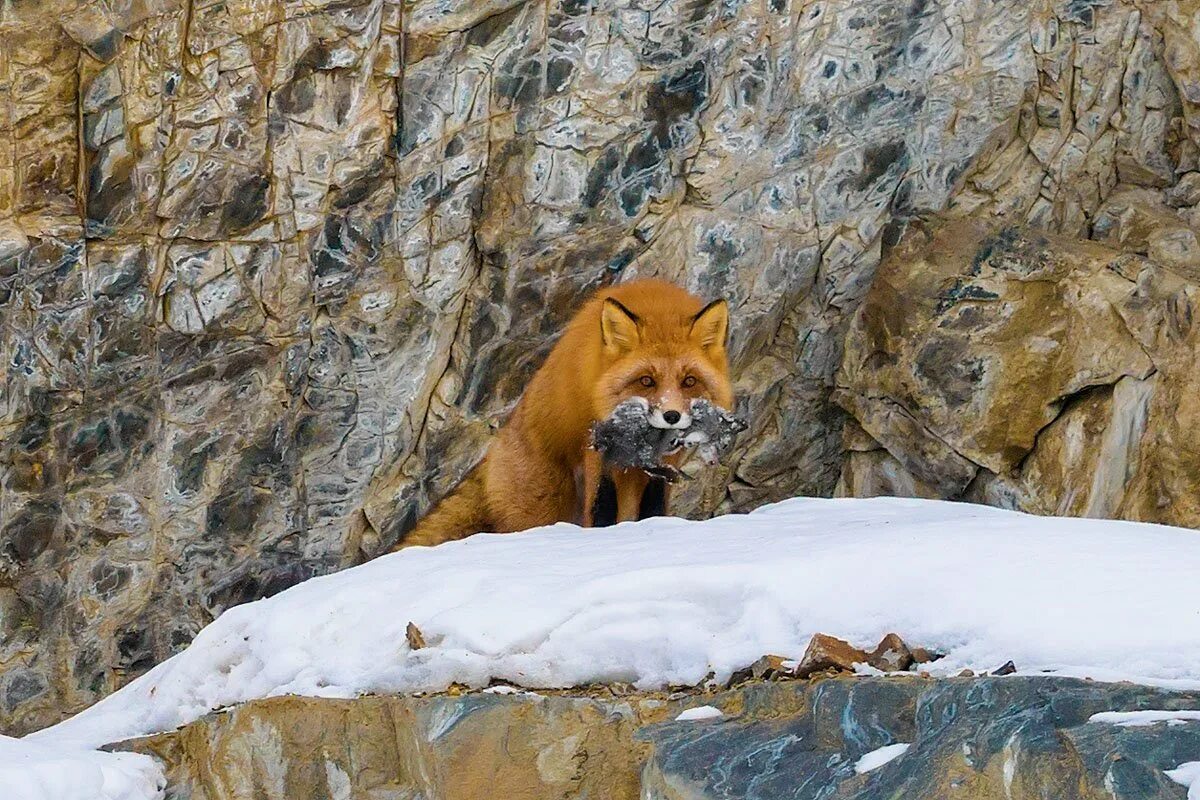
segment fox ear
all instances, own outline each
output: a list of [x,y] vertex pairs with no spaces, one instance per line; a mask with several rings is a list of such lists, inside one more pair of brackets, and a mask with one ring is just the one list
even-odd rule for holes
[[693,341],[697,342],[702,348],[725,348],[728,329],[728,304],[723,298],[710,303],[694,316],[691,327],[690,335]]
[[601,315],[601,326],[602,340],[606,350],[619,353],[633,349],[640,343],[640,322],[637,316],[617,300],[608,297],[603,303]]

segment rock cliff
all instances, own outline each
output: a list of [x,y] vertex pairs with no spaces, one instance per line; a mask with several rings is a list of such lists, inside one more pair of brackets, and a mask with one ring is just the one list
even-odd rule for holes
[[[346,701],[287,698],[259,701],[208,717],[177,732],[121,745],[161,757],[168,766],[170,800],[377,798],[437,797],[449,800],[604,797],[609,800],[856,799],[901,797],[1027,800],[1049,797],[1077,800],[1177,800],[1187,791],[1162,773],[1194,759],[1200,744],[1200,723],[1130,727],[1088,722],[1090,715],[1110,710],[1195,707],[1200,696],[1131,686],[1049,678],[969,678],[942,680],[891,677],[776,683],[755,682],[712,696],[578,695],[484,694],[417,698],[369,697]],[[911,745],[901,757],[861,774],[855,769],[863,755],[893,744]],[[674,721],[683,708],[709,703],[726,713],[716,720]]]
[[378,554],[470,466],[581,296],[608,280],[655,273],[733,302],[733,356],[751,429],[726,467],[690,484],[682,509],[694,515],[747,508],[791,494],[893,492],[974,499],[1033,509],[1197,523],[1193,299],[1200,270],[1194,224],[1200,192],[1200,5],[1192,0],[555,0],[17,0],[0,5],[0,534],[0,729],[19,733],[86,705],[180,648],[221,609]]

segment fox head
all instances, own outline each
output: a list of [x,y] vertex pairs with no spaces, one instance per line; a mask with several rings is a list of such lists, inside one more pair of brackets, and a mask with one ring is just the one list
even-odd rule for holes
[[600,321],[603,365],[594,404],[603,417],[622,402],[634,397],[646,399],[651,410],[650,423],[656,427],[683,429],[691,424],[690,410],[693,399],[706,399],[719,406],[729,408],[734,402],[727,357],[728,305],[724,300],[716,300],[693,313],[676,309],[649,309],[639,315],[611,296],[603,301]]

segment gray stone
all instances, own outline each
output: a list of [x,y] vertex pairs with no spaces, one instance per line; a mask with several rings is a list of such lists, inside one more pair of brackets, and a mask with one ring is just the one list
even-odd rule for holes
[[[487,797],[603,797],[612,800],[815,800],[827,798],[968,797],[978,800],[1041,800],[1048,797],[1087,800],[1178,800],[1186,791],[1163,773],[1195,759],[1200,742],[1200,723],[1124,727],[1087,721],[1097,712],[1200,708],[1200,694],[1050,677],[927,679],[895,676],[814,681],[752,680],[721,693],[625,693],[481,694],[327,700],[290,697],[257,701],[204,718],[178,731],[117,746],[157,755],[166,764],[172,799],[197,800],[249,795],[270,800],[312,800],[329,797],[437,797],[453,800]],[[857,761],[873,750],[900,742],[911,746],[902,756],[862,775],[855,771]],[[723,709],[724,717],[703,721],[674,720],[683,709],[702,705]]]

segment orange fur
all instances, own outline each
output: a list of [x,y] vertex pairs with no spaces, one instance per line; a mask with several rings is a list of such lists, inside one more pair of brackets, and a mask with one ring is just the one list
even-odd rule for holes
[[643,471],[608,468],[589,446],[591,424],[608,416],[619,403],[633,396],[644,396],[657,411],[686,413],[693,398],[705,398],[726,408],[733,402],[726,352],[728,313],[723,300],[705,306],[700,299],[671,283],[646,279],[601,289],[579,310],[528,386],[511,417],[496,436],[479,466],[402,540],[400,546],[435,544],[481,531],[508,532],[563,521],[592,525],[592,505],[606,471],[616,489],[618,520],[635,519],[648,478]]

